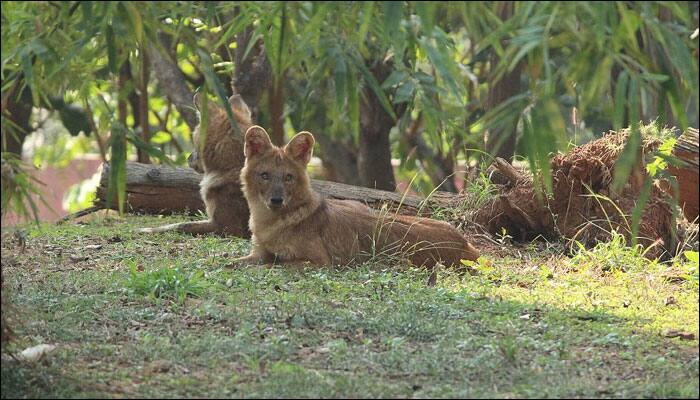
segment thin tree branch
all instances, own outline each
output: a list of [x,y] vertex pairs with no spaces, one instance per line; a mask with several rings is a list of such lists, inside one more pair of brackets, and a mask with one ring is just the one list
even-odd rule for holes
[[158,84],[163,90],[168,98],[175,106],[192,131],[197,125],[197,117],[193,102],[193,94],[187,86],[185,76],[176,64],[172,61],[164,50],[162,44],[164,35],[158,34],[161,39],[161,43],[157,44],[151,43],[149,47],[150,58],[155,74],[158,78]]

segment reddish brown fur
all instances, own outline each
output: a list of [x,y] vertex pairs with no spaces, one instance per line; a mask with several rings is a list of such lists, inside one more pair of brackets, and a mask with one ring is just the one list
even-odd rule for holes
[[[226,111],[210,101],[208,107],[208,125],[206,134],[202,143],[200,131],[201,124],[195,129],[194,136],[195,143],[199,143],[200,147],[199,151],[195,151],[188,161],[191,167],[204,175],[199,187],[209,219],[204,221],[186,222],[168,225],[156,228],[143,228],[141,232],[161,232],[173,230],[195,234],[212,233],[248,237],[249,233],[244,224],[249,217],[247,206],[241,192],[240,173],[244,163],[243,156],[243,136],[233,131]],[[240,132],[245,132],[252,124],[250,111],[240,96],[234,95],[229,100],[233,114]],[[200,106],[199,102],[196,95],[194,103]]]
[[307,132],[300,132],[283,148],[273,146],[267,134],[262,128],[255,126],[247,130],[245,147],[246,159],[241,175],[243,190],[250,209],[250,228],[253,234],[253,249],[251,254],[235,261],[259,263],[283,262],[289,264],[308,262],[317,265],[341,265],[365,260],[375,254],[401,255],[409,258],[413,265],[433,267],[438,260],[449,266],[460,265],[460,259],[477,260],[479,252],[449,223],[424,218],[380,213],[356,201],[323,199],[311,189],[306,167],[311,155],[314,142],[313,136]]

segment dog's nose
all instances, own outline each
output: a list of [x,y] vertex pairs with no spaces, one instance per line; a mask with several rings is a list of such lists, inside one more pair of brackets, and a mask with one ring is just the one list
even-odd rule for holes
[[283,201],[283,198],[277,197],[270,199],[270,203],[273,205],[278,206],[282,205]]

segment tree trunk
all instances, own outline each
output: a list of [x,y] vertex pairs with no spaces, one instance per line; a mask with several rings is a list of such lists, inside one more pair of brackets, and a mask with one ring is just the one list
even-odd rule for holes
[[[23,84],[23,75],[19,74],[12,86],[2,94],[2,115],[12,123],[3,128],[1,142],[2,151],[15,154],[21,158],[23,143],[27,135],[33,132],[29,121],[34,104],[31,91],[28,86],[24,87],[19,97],[17,92]],[[58,111],[61,122],[71,135],[77,135],[82,131],[88,136],[91,132],[95,132],[94,123],[91,119],[92,115],[74,104],[65,104],[62,95],[49,95],[47,99],[41,98],[38,107]],[[99,144],[99,135],[95,134]],[[99,147],[102,153],[102,146]]]
[[324,161],[332,166],[335,177],[341,182],[351,185],[361,185],[362,183],[357,173],[358,169],[357,156],[346,144],[332,139],[322,132],[314,134],[323,155]]
[[117,84],[118,90],[117,113],[118,121],[122,124],[124,128],[127,128],[127,122],[128,111],[127,102],[124,97],[127,83],[131,80],[130,65],[127,59],[121,66],[119,71]]
[[270,136],[272,143],[279,147],[285,145],[284,134],[284,78],[286,74],[282,73],[281,77],[276,78],[268,92],[268,98],[271,129]]
[[[516,129],[517,121],[513,121],[511,125],[496,129],[489,129],[486,140],[486,149],[491,155],[496,156],[512,161],[515,153],[516,141]],[[522,68],[522,63],[518,63],[512,71],[505,74],[501,79],[491,84],[487,99],[487,110],[493,109],[510,98],[520,93],[520,79]],[[514,1],[504,1],[499,4],[498,15],[502,21],[506,21],[513,15],[514,9]],[[500,61],[497,55],[493,52],[490,58],[491,69],[494,70]]]
[[[376,95],[368,88],[360,103],[360,129],[359,148],[357,162],[360,181],[363,186],[379,189],[393,191],[396,186],[391,159],[391,151],[389,137],[390,130],[395,126],[395,120],[384,110]],[[369,69],[379,83],[383,82],[391,72],[390,66],[386,64],[377,64]]]
[[270,87],[271,77],[271,67],[265,53],[265,49],[261,39],[256,42],[248,55],[244,58],[245,51],[248,47],[251,39],[253,30],[252,27],[246,27],[243,32],[237,35],[236,40],[237,45],[234,56],[235,60],[235,68],[234,77],[232,81],[232,88],[234,93],[241,95],[251,111],[253,120],[258,122],[259,116],[259,104],[262,94]]
[[15,84],[2,97],[2,116],[8,118],[11,123],[7,126],[3,126],[2,131],[1,148],[3,152],[9,152],[15,154],[21,158],[24,139],[30,132],[31,128],[29,124],[33,102],[31,92],[29,88],[25,87],[17,99],[17,91],[21,86],[22,79],[17,78]]

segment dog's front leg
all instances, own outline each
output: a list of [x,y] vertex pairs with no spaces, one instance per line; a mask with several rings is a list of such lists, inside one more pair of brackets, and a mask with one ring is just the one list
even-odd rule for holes
[[255,264],[259,264],[263,263],[263,257],[257,254],[251,253],[249,255],[232,260],[232,265],[241,264],[248,264],[246,265]]
[[249,255],[232,260],[232,263],[226,266],[226,268],[234,268],[239,265],[271,264],[275,261],[274,255],[255,243],[251,252]]
[[309,245],[303,255],[296,259],[288,261],[280,262],[280,264],[286,267],[292,267],[298,269],[302,269],[308,266],[331,266],[331,258],[320,240],[319,240],[309,242]]

